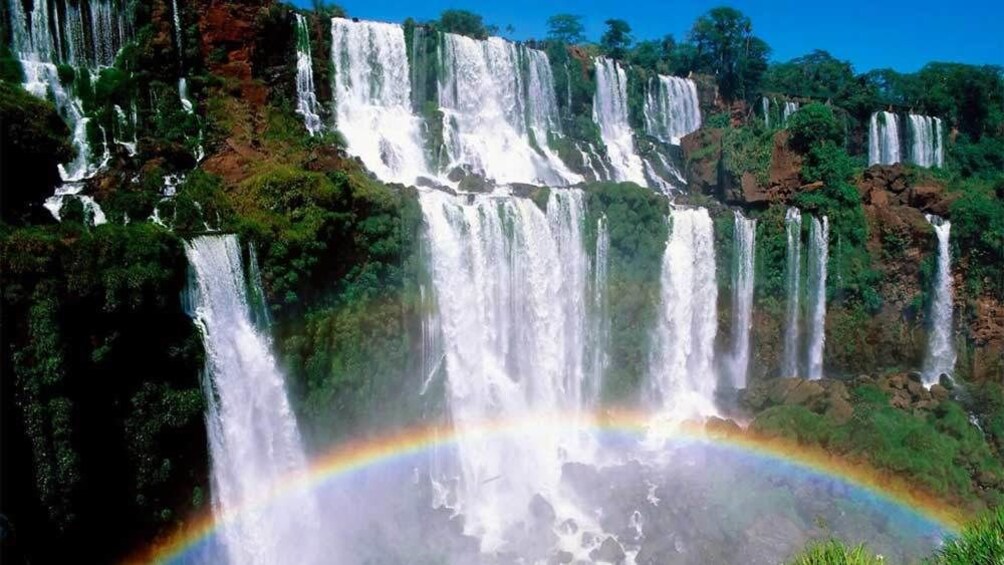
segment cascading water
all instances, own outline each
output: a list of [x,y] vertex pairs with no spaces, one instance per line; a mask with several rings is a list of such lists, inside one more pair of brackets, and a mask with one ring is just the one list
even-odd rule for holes
[[650,378],[658,404],[666,418],[676,420],[717,414],[714,400],[716,380],[713,368],[715,339],[717,332],[717,287],[715,266],[713,221],[705,208],[671,210],[671,232],[662,261],[660,307],[651,341]]
[[[96,157],[90,146],[87,133],[88,119],[85,115],[81,101],[62,85],[56,64],[64,64],[77,67],[77,72],[91,73],[92,78],[100,68],[111,64],[130,31],[130,24],[124,12],[117,9],[111,0],[91,0],[88,11],[82,10],[80,5],[68,2],[63,6],[64,18],[59,18],[60,6],[47,0],[35,0],[27,13],[21,0],[7,0],[11,29],[11,49],[20,60],[25,76],[24,88],[38,98],[51,99],[72,134],[72,144],[76,152],[75,160],[60,165],[59,170],[64,183],[47,203],[47,208],[59,210],[64,196],[78,193],[82,190],[81,181],[94,175],[104,163],[94,161]],[[85,205],[95,211],[95,219],[99,217],[96,203],[91,206],[85,200]],[[103,153],[108,156],[107,145]]]
[[597,231],[593,267],[594,271],[593,290],[593,331],[591,344],[592,356],[592,377],[591,388],[594,399],[598,397],[603,385],[603,376],[608,364],[607,347],[609,336],[609,302],[607,293],[609,269],[609,255],[610,241],[607,217],[602,215],[597,221]]
[[[588,261],[582,245],[583,194],[578,191],[552,191],[545,214],[529,199],[497,195],[451,195],[438,191],[421,191],[420,198],[430,246],[430,264],[445,357],[447,400],[453,425],[462,430],[483,421],[581,411],[586,400],[584,358]],[[562,462],[585,449],[581,436],[543,426],[538,431],[503,440],[461,434],[455,448],[460,474],[457,511],[464,514],[467,532],[481,536],[483,548],[492,549],[501,545],[507,526],[521,518],[534,494],[541,493],[561,510],[557,494]]]
[[801,286],[801,241],[802,221],[801,212],[796,208],[788,208],[785,220],[787,242],[786,263],[786,320],[784,340],[784,348],[781,372],[781,377],[794,377],[799,374],[798,357],[800,331],[799,324]]
[[940,118],[910,114],[909,119],[910,159],[913,164],[927,168],[943,166],[942,127],[942,122]]
[[205,385],[207,408],[206,422],[210,445],[213,510],[221,530],[220,538],[229,564],[318,563],[316,544],[321,532],[317,502],[309,492],[290,492],[273,504],[259,505],[253,501],[269,499],[266,494],[308,468],[295,418],[286,393],[284,380],[271,350],[270,338],[254,321],[268,319],[254,313],[265,306],[248,298],[262,295],[258,280],[245,280],[240,247],[235,236],[202,236],[185,243],[193,277],[187,295],[188,309],[201,331],[206,354]]
[[679,144],[682,137],[700,128],[701,124],[701,116],[697,88],[693,80],[677,77],[660,75],[648,83],[644,106],[645,128],[647,133],[667,143]]
[[620,64],[611,59],[599,57],[595,59],[596,87],[593,103],[593,119],[598,124],[616,180],[633,182],[642,186],[647,186],[643,162],[635,151],[633,132],[628,120],[627,95],[627,76]]
[[823,357],[825,340],[826,293],[829,227],[828,219],[825,215],[822,220],[812,217],[810,228],[808,258],[808,282],[812,300],[809,339],[807,367],[807,379],[820,379],[823,375]]
[[296,78],[297,98],[297,112],[303,117],[305,126],[311,136],[318,134],[322,129],[322,120],[318,113],[319,105],[316,97],[314,81],[313,64],[310,42],[310,36],[306,17],[301,14],[296,14],[297,60],[297,74]]
[[439,103],[444,115],[443,135],[450,167],[465,166],[486,177],[500,183],[522,182],[564,186],[581,181],[581,177],[571,172],[548,147],[549,133],[558,131],[559,118],[553,79],[547,55],[541,51],[523,47],[496,37],[483,40],[443,33],[439,55],[441,72],[438,87]]
[[729,369],[732,387],[739,389],[746,387],[749,364],[750,342],[750,331],[752,327],[752,307],[753,303],[755,240],[756,220],[747,218],[740,211],[734,211],[734,244],[732,272],[732,314],[731,343],[732,349],[729,361]]
[[792,101],[785,101],[784,103],[782,117],[782,124],[786,126],[790,117],[799,110],[800,106],[798,102]]
[[762,112],[764,117],[765,127],[769,129],[770,127],[770,113],[771,101],[768,97],[764,96],[761,99],[761,106]]
[[891,165],[901,162],[901,156],[899,126],[899,117],[894,113],[882,111],[873,113],[870,118],[869,135],[869,165]]
[[926,215],[927,220],[933,227],[938,241],[937,268],[932,295],[928,341],[928,347],[923,370],[924,383],[929,386],[938,382],[942,374],[953,375],[956,358],[956,354],[952,339],[953,327],[953,290],[952,283],[950,238],[951,222],[932,215]]
[[363,163],[383,181],[414,183],[418,177],[429,175],[421,133],[421,121],[412,111],[410,75],[403,29],[399,25],[375,22],[357,22],[335,17],[332,21],[332,59],[334,67],[333,88],[336,127],[346,139],[348,151],[362,159]]

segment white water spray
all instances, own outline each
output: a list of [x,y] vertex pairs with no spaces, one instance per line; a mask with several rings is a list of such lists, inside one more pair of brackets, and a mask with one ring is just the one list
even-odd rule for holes
[[520,46],[497,37],[480,40],[454,34],[443,34],[439,55],[441,70],[438,88],[440,107],[444,114],[444,140],[449,158],[449,168],[464,166],[499,183],[520,182],[562,186],[580,182],[583,178],[571,172],[549,147],[549,135],[560,133],[558,109],[550,64],[545,52]]
[[705,208],[677,209],[671,212],[671,233],[663,256],[661,282],[661,301],[651,342],[650,379],[659,405],[666,418],[676,421],[717,414],[714,399],[716,380],[713,368],[715,339],[717,332],[717,286],[715,266],[713,221]]
[[952,283],[950,237],[951,223],[936,216],[926,215],[928,222],[933,226],[938,242],[937,268],[932,295],[928,341],[928,346],[923,373],[925,385],[929,386],[938,382],[942,374],[953,375],[956,357],[953,341],[953,290]]
[[829,229],[828,218],[824,216],[821,221],[817,218],[813,217],[811,221],[809,238],[810,244],[808,253],[809,287],[812,297],[808,354],[807,366],[808,370],[807,375],[808,379],[820,379],[823,375],[823,359],[825,340],[826,299],[827,269]]
[[926,168],[937,167],[942,167],[944,159],[942,141],[942,122],[940,118],[909,114],[910,159],[913,164]]
[[794,377],[799,375],[798,360],[798,355],[800,331],[799,324],[801,285],[801,241],[802,221],[801,212],[796,208],[788,208],[785,220],[787,242],[786,265],[786,320],[784,340],[784,348],[781,372],[781,377]]
[[365,165],[384,181],[414,183],[417,178],[428,174],[421,132],[421,121],[411,110],[410,74],[403,29],[399,25],[374,22],[357,22],[335,17],[332,21],[332,59],[334,67],[333,88],[336,127],[346,139],[348,152],[360,157]]
[[750,335],[752,324],[752,312],[754,285],[754,267],[756,220],[747,218],[740,211],[734,211],[734,241],[732,267],[732,314],[731,343],[732,349],[729,361],[729,369],[732,386],[738,389],[746,388],[749,365]]
[[636,152],[633,137],[633,131],[628,122],[627,91],[627,77],[625,71],[617,61],[600,57],[595,59],[596,87],[593,103],[593,119],[598,124],[616,180],[633,182],[642,186],[647,186],[643,162]]
[[[431,250],[431,267],[445,359],[448,404],[453,425],[462,430],[484,421],[582,411],[586,377],[583,360],[585,340],[588,261],[582,246],[583,195],[577,191],[553,191],[546,214],[528,199],[492,195],[452,196],[436,190],[419,193]],[[456,448],[460,476],[457,511],[465,516],[467,532],[481,537],[483,550],[500,547],[507,527],[520,519],[533,495],[541,493],[561,510],[558,489],[562,462],[583,452],[583,436],[543,425],[536,431],[501,440],[460,433]]]
[[297,60],[297,74],[296,78],[297,98],[297,112],[303,117],[305,126],[311,136],[318,134],[322,129],[322,121],[318,113],[319,105],[316,97],[314,81],[313,64],[310,42],[310,36],[306,17],[301,14],[296,14]]
[[869,130],[869,165],[890,165],[902,162],[899,132],[899,118],[896,114],[889,112],[876,112],[871,115]]
[[270,505],[255,504],[271,490],[288,481],[290,476],[308,470],[297,424],[286,393],[284,379],[273,356],[270,337],[254,321],[268,319],[254,312],[265,307],[248,298],[262,295],[258,280],[245,280],[240,247],[235,236],[198,237],[185,244],[193,275],[187,297],[191,314],[201,330],[206,353],[205,384],[207,407],[206,422],[210,446],[213,508],[229,563],[257,565],[280,563],[317,564],[317,541],[321,533],[317,503],[309,492],[293,491]]
[[700,128],[701,124],[701,116],[697,88],[693,80],[677,77],[659,75],[648,84],[644,106],[645,128],[647,133],[665,142],[678,145],[682,137]]

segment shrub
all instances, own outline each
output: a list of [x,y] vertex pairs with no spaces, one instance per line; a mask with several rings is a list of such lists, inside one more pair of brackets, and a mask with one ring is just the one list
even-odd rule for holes
[[1004,562],[1004,506],[994,511],[966,527],[960,535],[949,540],[938,552],[933,561],[933,565],[998,565]]
[[833,113],[830,107],[820,103],[810,103],[798,110],[790,119],[788,123],[788,129],[791,135],[791,146],[803,153],[808,152],[811,147],[828,142],[842,147],[844,134],[843,129]]
[[789,562],[790,565],[883,565],[884,561],[869,552],[862,545],[851,548],[838,541],[832,540],[815,544]]

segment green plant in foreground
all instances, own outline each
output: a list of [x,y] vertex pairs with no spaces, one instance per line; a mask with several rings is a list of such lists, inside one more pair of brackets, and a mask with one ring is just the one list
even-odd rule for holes
[[850,548],[837,541],[831,540],[826,542],[815,544],[791,561],[791,565],[877,565],[885,563],[882,559],[867,552],[863,546]]
[[997,565],[1004,564],[1004,507],[1000,507],[994,512],[987,515],[966,527],[960,535],[949,540],[938,552],[932,563],[938,565]]

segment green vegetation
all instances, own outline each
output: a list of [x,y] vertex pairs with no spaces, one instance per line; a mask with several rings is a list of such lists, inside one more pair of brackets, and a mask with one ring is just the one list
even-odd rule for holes
[[689,37],[697,51],[696,70],[717,76],[720,93],[727,99],[738,99],[751,97],[757,90],[762,76],[766,70],[770,48],[764,41],[754,35],[751,20],[735,8],[719,7],[711,10],[695,22]]
[[[1004,561],[1004,506],[978,519],[966,526],[960,535],[951,539],[924,563],[931,565],[996,565]],[[814,544],[787,563],[791,565],[879,565],[886,562],[882,557],[874,555],[863,546],[850,548],[838,541],[830,541]]]
[[633,40],[631,33],[631,27],[626,21],[618,19],[608,19],[604,24],[608,27],[600,39],[600,46],[603,53],[607,56],[616,59],[624,59]]
[[604,377],[603,399],[613,404],[633,401],[648,371],[648,336],[659,299],[659,281],[663,253],[667,239],[666,200],[649,190],[630,183],[596,183],[588,186],[586,229],[588,241],[595,242],[596,221],[604,214],[607,218],[610,241],[608,290],[610,314],[610,367]]
[[972,295],[977,295],[987,291],[1000,295],[1004,290],[1004,177],[1000,177],[996,189],[987,183],[973,182],[963,185],[960,196],[951,206],[953,243],[969,261],[966,280],[968,292]]
[[874,385],[865,384],[852,389],[853,415],[843,423],[827,413],[829,406],[819,406],[812,409],[795,405],[774,406],[758,414],[751,429],[770,437],[782,437],[802,443],[821,447],[836,455],[854,460],[863,460],[875,467],[893,472],[928,492],[950,499],[956,498],[975,507],[997,506],[1004,502],[1004,466],[999,458],[989,447],[980,431],[970,424],[966,410],[958,403],[948,400],[942,401],[930,412],[917,415],[890,406],[888,394]]
[[995,565],[1004,561],[1004,507],[1000,507],[994,512],[989,513],[966,527],[960,535],[949,540],[943,547],[939,549],[932,563],[938,565]]
[[849,548],[839,542],[833,540],[811,545],[806,551],[789,562],[790,565],[884,565],[884,560],[868,553],[864,546]]
[[[57,165],[72,158],[74,151],[68,141],[69,131],[51,104],[36,98],[17,86],[0,81],[0,188],[0,209],[3,221],[11,223],[23,221],[32,214],[32,208],[37,214],[40,203],[53,192],[54,188],[60,181]],[[33,171],[30,175],[21,174],[25,171]]]
[[584,31],[585,31],[581,16],[570,14],[557,14],[547,18],[548,32],[547,37],[548,41],[569,45],[576,45],[585,41]]
[[477,39],[485,39],[490,35],[490,31],[483,21],[481,16],[472,12],[464,10],[451,9],[443,11],[438,22],[439,29],[444,32],[453,33],[463,35]]
[[0,266],[5,274],[2,301],[5,324],[3,367],[4,395],[17,398],[16,404],[5,404],[5,424],[24,434],[25,442],[5,447],[4,472],[8,472],[9,459],[32,462],[34,488],[11,494],[11,507],[45,516],[36,535],[56,539],[57,531],[64,539],[93,538],[110,526],[120,533],[119,542],[110,541],[99,550],[110,557],[125,549],[124,544],[171,524],[193,511],[192,489],[206,483],[206,462],[202,394],[198,379],[202,351],[195,328],[181,308],[178,298],[185,284],[186,260],[177,237],[151,224],[104,225],[88,230],[68,219],[58,226],[4,229],[0,237]]

